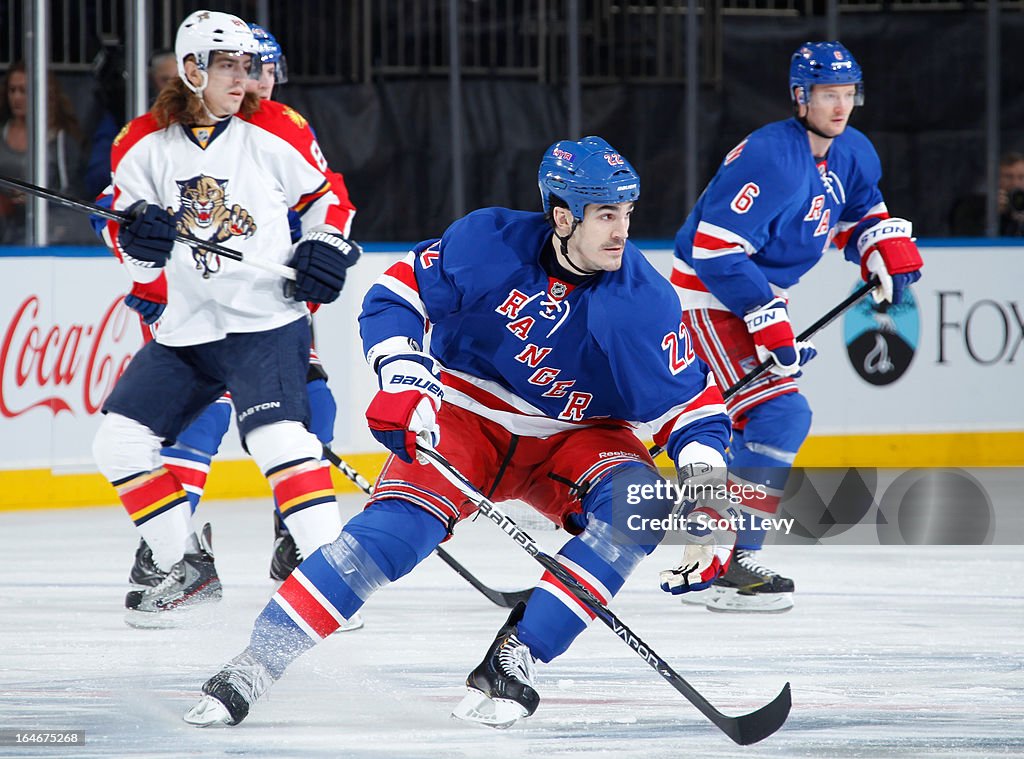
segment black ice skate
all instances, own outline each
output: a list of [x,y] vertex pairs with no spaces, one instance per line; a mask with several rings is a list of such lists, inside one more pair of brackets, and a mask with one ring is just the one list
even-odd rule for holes
[[266,668],[245,650],[202,686],[203,697],[182,717],[186,723],[199,727],[236,725],[245,719],[252,705],[268,690],[274,679]]
[[517,625],[522,619],[527,604],[519,602],[498,634],[480,665],[470,673],[467,679],[468,693],[453,711],[453,717],[497,728],[508,728],[520,718],[532,716],[539,704],[539,695],[533,687],[535,660],[530,651],[517,637]]
[[293,536],[283,528],[280,517],[275,513],[275,520],[274,525],[275,537],[269,575],[272,580],[283,582],[301,562],[302,560]]
[[133,565],[130,572],[129,580],[130,584],[148,587],[157,586],[168,574],[161,570],[155,565],[151,549],[144,539],[140,539],[139,545],[136,551]]
[[196,550],[186,553],[182,559],[172,567],[162,581],[150,588],[130,591],[126,597],[126,623],[134,627],[162,627],[175,626],[185,619],[190,611],[201,605],[219,601],[222,596],[222,588],[216,570],[212,553],[210,524],[206,524]]
[[756,552],[737,548],[726,573],[717,579],[710,589],[703,592],[683,595],[683,602],[691,604],[704,604],[708,610],[718,612],[750,612],[773,613],[788,611],[794,604],[792,596],[795,586],[793,581],[762,565],[754,558]]

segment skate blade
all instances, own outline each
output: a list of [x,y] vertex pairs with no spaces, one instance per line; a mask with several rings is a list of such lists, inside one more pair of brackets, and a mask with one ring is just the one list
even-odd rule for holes
[[199,604],[183,607],[179,607],[172,610],[155,612],[148,612],[131,609],[126,610],[124,618],[125,624],[136,629],[173,629],[185,626],[207,623],[213,620],[215,616],[211,604],[221,600],[219,596]]
[[792,609],[794,605],[792,593],[739,594],[735,589],[723,589],[720,594],[707,602],[706,607],[709,611],[720,613],[783,613]]
[[234,724],[226,707],[219,701],[211,696],[204,694],[198,703],[189,709],[183,717],[183,721],[196,727],[229,726]]
[[335,632],[334,634],[358,630],[363,628],[365,624],[364,620],[358,612],[357,612],[342,623]]
[[713,586],[704,590],[682,594],[679,599],[683,605],[692,606],[706,606],[709,602],[721,594],[722,589]]
[[453,709],[451,716],[457,719],[498,729],[505,729],[511,727],[516,722],[527,715],[527,711],[518,703],[502,699],[492,699],[478,690],[470,689],[459,704]]

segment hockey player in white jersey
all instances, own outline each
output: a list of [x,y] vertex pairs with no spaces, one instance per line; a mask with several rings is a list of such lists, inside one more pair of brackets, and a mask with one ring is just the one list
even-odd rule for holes
[[[180,80],[164,89],[150,113],[127,124],[113,144],[113,208],[127,212],[133,220],[111,230],[123,261],[135,282],[149,282],[166,272],[169,296],[157,336],[135,355],[103,407],[104,416],[92,447],[99,469],[111,482],[167,578],[154,587],[129,593],[126,602],[130,624],[160,625],[194,606],[221,598],[220,583],[212,569],[211,548],[190,538],[190,507],[180,480],[160,463],[160,444],[173,440],[198,412],[229,390],[245,445],[266,476],[283,511],[291,511],[289,526],[301,550],[308,553],[338,535],[341,525],[329,472],[320,466],[321,444],[307,428],[309,412],[306,387],[310,342],[307,302],[328,303],[338,298],[348,268],[357,261],[360,248],[342,235],[349,215],[323,174],[322,155],[305,123],[276,108],[261,107],[258,95],[246,93],[246,81],[258,73],[258,44],[248,26],[234,15],[198,10],[181,23],[175,45]],[[246,257],[293,267],[296,273],[294,284],[271,272],[174,241],[180,231],[238,250]],[[299,214],[304,234],[293,247],[288,224],[289,209]]]

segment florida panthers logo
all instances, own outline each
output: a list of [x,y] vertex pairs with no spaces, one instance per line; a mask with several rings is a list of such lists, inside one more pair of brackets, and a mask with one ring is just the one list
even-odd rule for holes
[[[249,212],[236,203],[230,209],[226,201],[228,181],[202,175],[183,181],[177,181],[181,207],[176,215],[172,208],[167,211],[177,219],[177,231],[218,243],[237,236],[247,239],[255,233],[257,226]],[[202,270],[204,279],[220,270],[220,256],[193,248],[193,255],[197,269]]]

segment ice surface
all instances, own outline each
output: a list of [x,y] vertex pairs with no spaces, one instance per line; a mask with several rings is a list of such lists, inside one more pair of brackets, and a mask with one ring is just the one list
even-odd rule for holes
[[[1024,552],[1017,546],[945,547],[769,547],[762,560],[797,580],[796,609],[783,615],[719,615],[682,604],[657,589],[657,571],[675,563],[680,548],[665,545],[641,566],[612,605],[618,614],[685,678],[728,715],[749,711],[769,701],[788,679],[793,685],[793,712],[780,732],[754,747],[735,746],[599,622],[584,634],[567,654],[537,673],[542,704],[534,717],[500,732],[451,720],[448,712],[462,698],[464,676],[479,660],[508,611],[495,607],[439,560],[431,557],[413,574],[379,593],[364,607],[365,629],[332,637],[295,663],[238,728],[198,730],[180,720],[206,678],[246,645],[252,620],[275,589],[267,576],[272,538],[270,502],[233,500],[202,505],[214,528],[214,546],[225,595],[208,619],[186,630],[136,630],[122,622],[126,581],[137,538],[122,509],[110,508],[0,513],[0,729],[85,729],[87,744],[74,748],[0,747],[0,756],[136,757],[243,756],[268,757],[644,757],[973,757],[1024,756]],[[464,523],[446,548],[491,587],[518,589],[535,581],[540,567],[491,524]],[[548,548],[558,546],[560,532],[534,534]],[[354,513],[361,501],[354,495],[342,499],[345,513]]]

